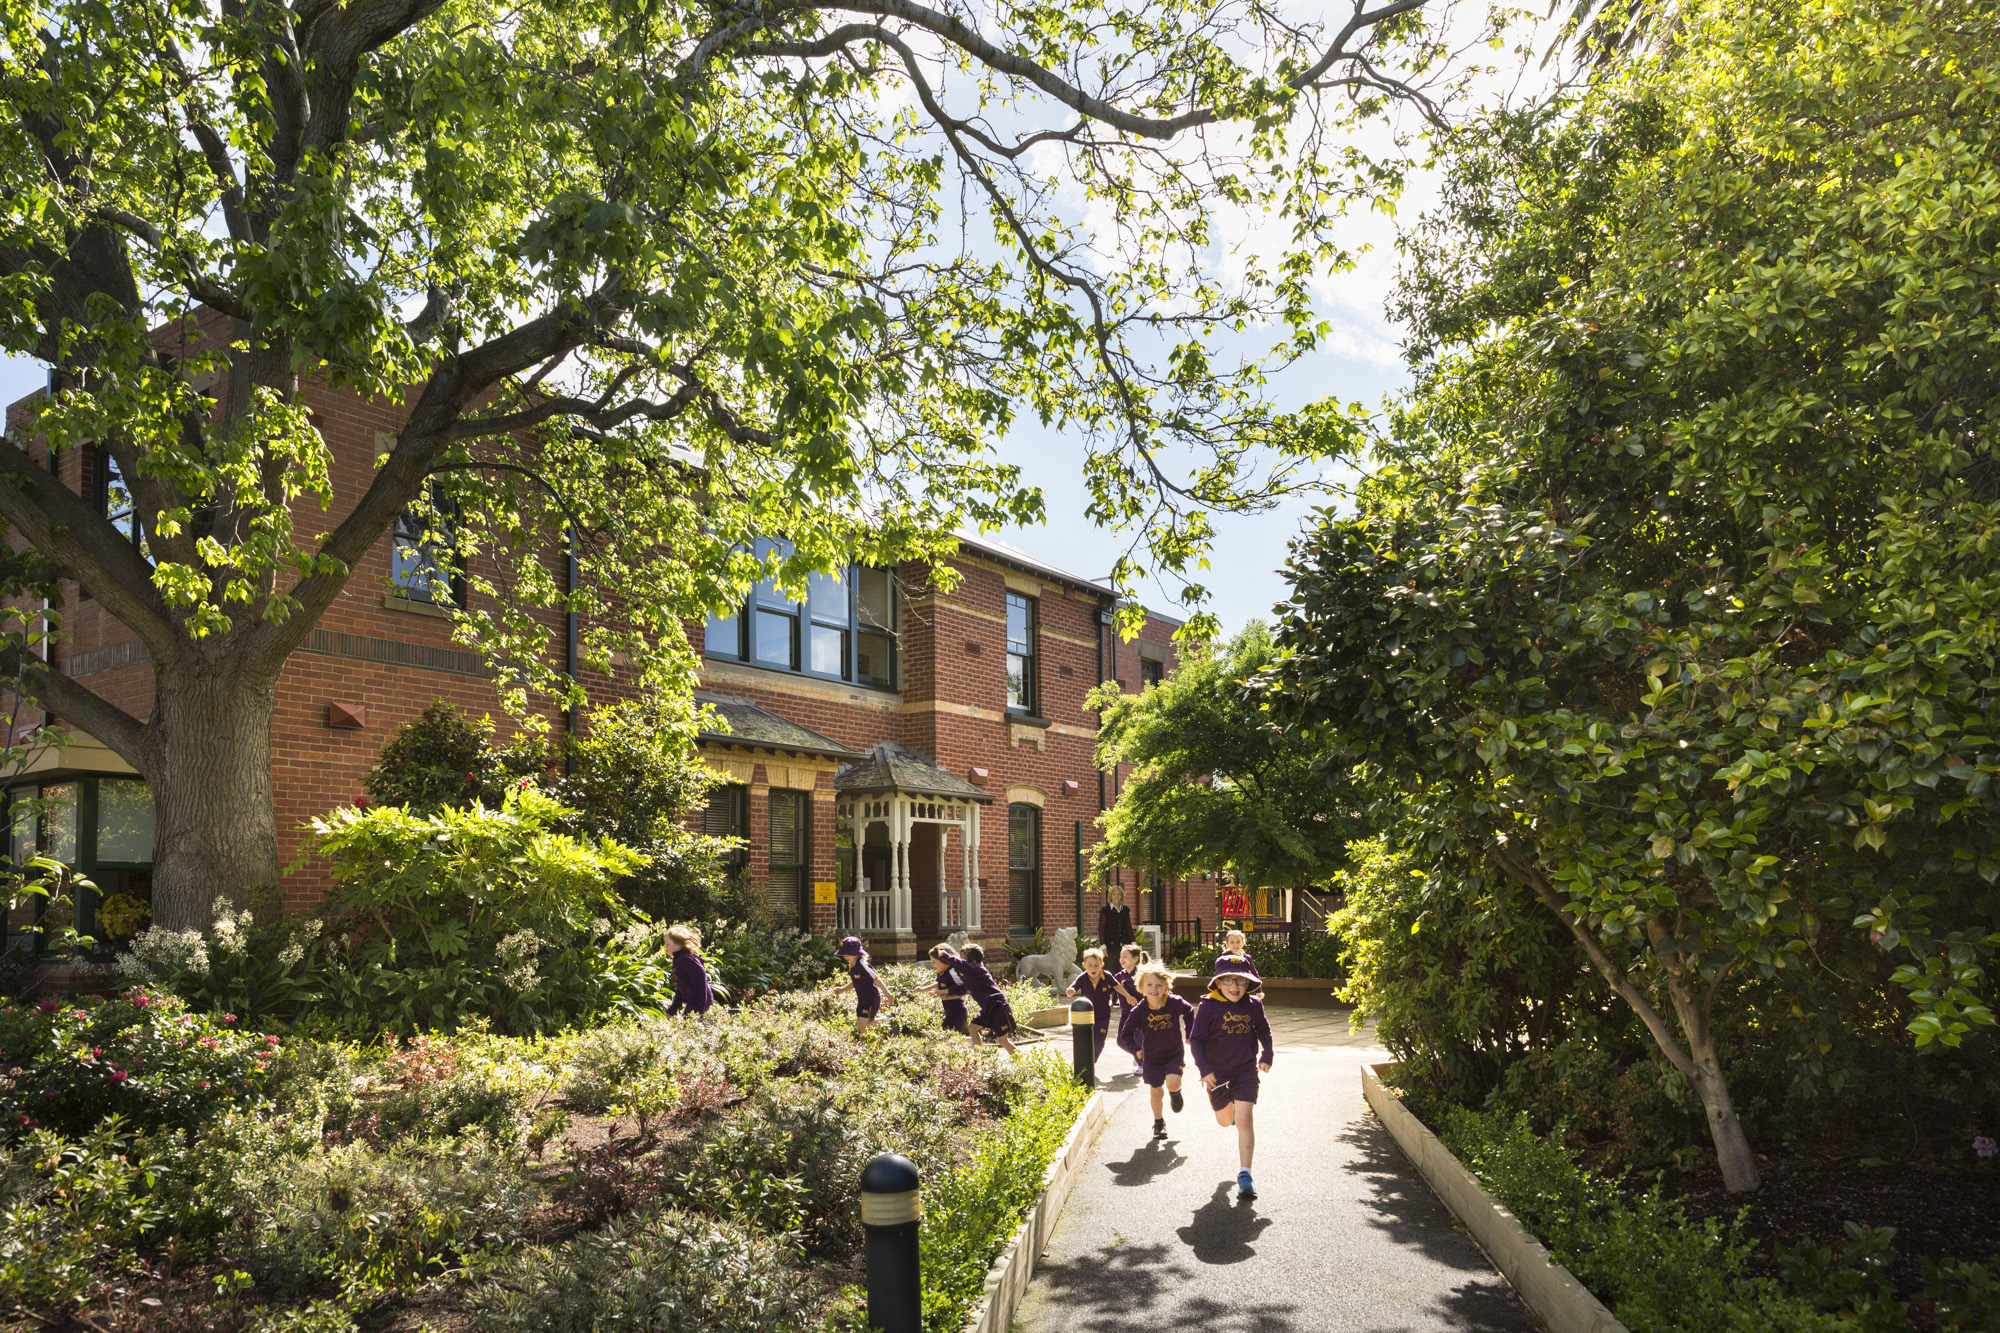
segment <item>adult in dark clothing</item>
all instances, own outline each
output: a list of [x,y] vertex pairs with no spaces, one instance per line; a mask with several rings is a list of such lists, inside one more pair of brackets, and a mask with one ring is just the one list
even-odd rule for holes
[[1104,947],[1108,957],[1116,957],[1123,946],[1134,942],[1136,938],[1129,908],[1125,905],[1123,887],[1114,886],[1109,889],[1106,902],[1100,909],[1098,920],[1098,936],[1100,945]]

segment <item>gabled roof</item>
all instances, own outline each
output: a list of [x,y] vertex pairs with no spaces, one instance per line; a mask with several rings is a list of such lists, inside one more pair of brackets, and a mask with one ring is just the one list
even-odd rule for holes
[[995,800],[991,794],[938,766],[925,756],[894,742],[883,742],[873,747],[866,757],[841,769],[836,775],[835,788],[842,792],[896,791],[909,794],[952,797],[984,804]]
[[747,699],[695,692],[695,700],[714,709],[727,725],[727,730],[704,730],[696,735],[699,742],[750,747],[846,760],[858,760],[864,757],[860,752],[793,722]]

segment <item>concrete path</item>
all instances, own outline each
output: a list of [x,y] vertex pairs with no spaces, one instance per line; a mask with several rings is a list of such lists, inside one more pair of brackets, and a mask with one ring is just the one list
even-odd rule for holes
[[1358,1065],[1387,1058],[1368,1033],[1351,1033],[1346,1011],[1271,1007],[1277,1050],[1273,1071],[1263,1081],[1257,1113],[1256,1200],[1236,1202],[1236,1132],[1216,1125],[1189,1063],[1186,1110],[1167,1114],[1170,1138],[1154,1144],[1148,1101],[1122,1052],[1108,1046],[1098,1066],[1107,1095],[1122,1098],[1067,1203],[1015,1322],[1020,1333],[1192,1330],[1209,1333],[1425,1333],[1438,1330],[1510,1333],[1533,1328],[1532,1318],[1369,1112],[1361,1094]]

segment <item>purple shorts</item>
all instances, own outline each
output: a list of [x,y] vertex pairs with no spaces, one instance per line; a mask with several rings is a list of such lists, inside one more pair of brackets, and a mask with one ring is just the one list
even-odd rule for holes
[[881,1006],[879,996],[871,997],[858,997],[856,1001],[856,1018],[873,1020],[878,1014]]
[[1219,1112],[1235,1102],[1257,1103],[1260,1071],[1252,1066],[1240,1071],[1216,1071],[1218,1086],[1207,1091],[1213,1109]]
[[1010,1035],[1018,1029],[1009,1005],[1004,1001],[999,1001],[981,1009],[973,1021],[976,1025],[986,1029],[995,1037],[1004,1037]]
[[1184,1071],[1184,1060],[1177,1060],[1142,1063],[1141,1070],[1144,1083],[1149,1087],[1162,1087],[1167,1076],[1181,1076]]
[[965,1001],[957,999],[946,999],[943,1003],[943,1026],[944,1030],[967,1034],[969,1030]]

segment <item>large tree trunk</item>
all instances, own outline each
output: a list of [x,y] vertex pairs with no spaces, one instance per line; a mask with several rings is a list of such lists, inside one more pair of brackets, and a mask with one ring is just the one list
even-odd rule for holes
[[212,904],[219,896],[238,903],[251,886],[276,882],[279,873],[273,785],[271,729],[275,700],[275,683],[246,682],[239,673],[200,661],[157,671],[150,752],[141,768],[152,788],[156,812],[152,899],[154,924],[171,929],[200,929],[212,922]]

